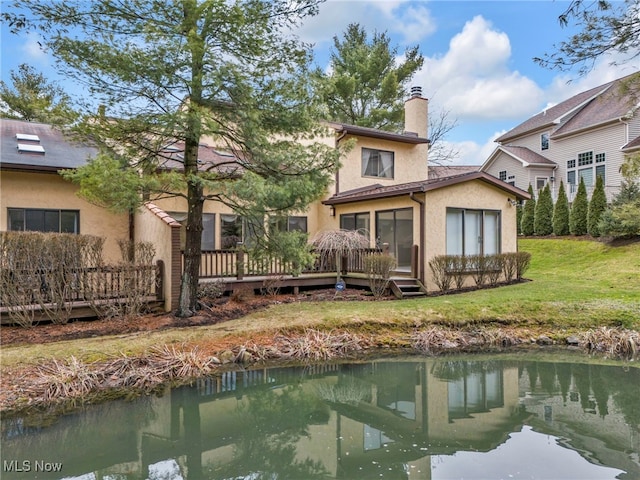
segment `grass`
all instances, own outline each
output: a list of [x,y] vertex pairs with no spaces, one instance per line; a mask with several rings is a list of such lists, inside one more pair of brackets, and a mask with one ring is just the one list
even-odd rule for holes
[[232,338],[241,344],[264,332],[290,331],[348,329],[364,333],[384,330],[406,332],[415,327],[433,325],[456,327],[479,325],[535,329],[547,332],[560,332],[564,335],[601,327],[621,327],[640,332],[640,242],[618,247],[611,247],[598,242],[570,239],[521,239],[519,248],[532,254],[531,266],[525,275],[529,282],[459,294],[399,301],[377,302],[306,302],[278,305],[237,320],[217,325],[113,337],[94,338],[40,345],[2,347],[2,369],[36,364],[44,360],[74,357],[86,362],[103,360],[124,354],[131,356],[140,355],[159,345],[194,344]]

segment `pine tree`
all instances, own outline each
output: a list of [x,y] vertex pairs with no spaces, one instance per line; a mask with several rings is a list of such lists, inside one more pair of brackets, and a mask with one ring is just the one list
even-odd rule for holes
[[588,233],[594,237],[601,237],[601,232],[599,226],[600,219],[603,213],[607,208],[607,200],[602,177],[598,176],[596,180],[596,185],[592,195],[591,201],[589,202],[588,213]]
[[569,235],[569,206],[567,197],[563,182],[561,181],[559,189],[557,201],[554,207],[553,222],[553,233],[557,236]]
[[578,236],[587,234],[588,205],[588,201],[586,189],[583,178],[580,179],[578,190],[573,202],[570,213],[570,234]]
[[[108,114],[96,117],[92,102],[85,102],[76,130],[85,137],[90,136],[106,154],[91,160],[98,163],[75,171],[81,192],[88,192],[88,185],[100,185],[113,199],[113,191],[130,185],[152,197],[171,195],[183,198],[187,212],[183,270],[177,315],[185,318],[197,311],[204,201],[218,200],[248,221],[254,231],[265,226],[265,217],[301,211],[325,193],[339,160],[339,151],[317,141],[304,144],[297,139],[321,135],[318,105],[309,87],[310,47],[289,33],[306,17],[318,12],[317,0],[257,0],[236,2],[187,0],[176,2],[116,0],[48,2],[25,0],[14,11],[3,12],[3,19],[17,31],[42,30],[42,44],[56,59],[66,75],[90,91],[93,99],[104,104]],[[241,178],[226,167],[204,170],[199,163],[199,144],[208,138],[227,151],[242,152]],[[141,172],[140,181],[100,183],[99,176],[118,178],[122,170]],[[182,165],[168,172],[161,167],[169,145],[179,150],[174,158]],[[273,237],[266,248],[297,244],[302,255],[307,243],[278,241]],[[113,169],[104,173],[105,164]]]
[[544,236],[549,235],[553,232],[553,202],[549,184],[547,183],[541,192],[535,208],[534,225],[534,235]]
[[528,191],[531,197],[528,201],[527,199],[523,208],[522,221],[521,226],[522,234],[526,236],[530,236],[534,234],[534,224],[536,204],[532,186],[530,184]]

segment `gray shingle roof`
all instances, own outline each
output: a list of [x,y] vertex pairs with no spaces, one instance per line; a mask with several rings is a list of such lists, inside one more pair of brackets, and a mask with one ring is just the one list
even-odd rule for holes
[[620,86],[631,77],[638,74],[635,73],[582,92],[532,117],[496,139],[495,141],[503,144],[524,135],[547,128],[552,130],[551,138],[571,133],[575,131],[619,119],[628,113],[633,107],[633,96],[621,94]]
[[557,166],[556,162],[553,161],[533,151],[526,147],[508,145],[498,147],[499,149],[521,161],[522,161],[529,165],[542,165]]
[[[60,130],[50,125],[2,118],[0,122],[0,165],[4,170],[9,168],[16,169],[55,171],[61,169],[75,168],[86,164],[89,157],[94,156],[98,150],[87,143],[77,143],[67,136]],[[40,145],[44,150],[44,154],[38,153],[21,152],[18,148],[18,143],[25,144]],[[35,135],[39,138],[39,142],[27,141],[18,141],[17,134]]]
[[500,180],[493,176],[483,172],[475,171],[466,173],[437,178],[388,186],[384,186],[377,184],[339,193],[322,202],[328,205],[344,204],[368,200],[402,196],[414,193],[426,192],[474,180],[479,180],[503,190],[513,195],[518,199],[528,199],[530,194],[520,189]]

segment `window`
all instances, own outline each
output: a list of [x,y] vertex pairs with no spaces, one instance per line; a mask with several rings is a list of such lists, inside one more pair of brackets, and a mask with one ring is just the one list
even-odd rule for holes
[[590,152],[586,152],[578,154],[578,166],[584,166],[593,164],[593,153],[591,150]]
[[[215,249],[215,214],[211,213],[203,213],[202,217],[203,229],[201,239],[201,251],[210,251]],[[184,250],[186,242],[186,233],[187,213],[183,212],[168,212],[177,222],[181,224],[180,235],[180,239],[181,249]]]
[[542,134],[541,135],[541,150],[547,150],[549,147],[549,135],[548,133],[544,133]]
[[499,172],[499,179],[502,181],[506,181],[507,177],[507,171],[505,170]]
[[286,232],[286,231],[290,232],[295,231],[306,233],[307,231],[307,216],[289,216],[287,217],[280,217],[272,219],[272,223],[273,227],[280,231]]
[[364,235],[368,237],[370,230],[370,215],[367,211],[366,213],[356,213],[346,214],[340,215],[340,228],[344,230],[358,230]]
[[[576,169],[576,160],[567,161],[567,182],[571,185],[577,186],[582,178],[586,187],[592,187],[595,183],[596,177],[602,177],[603,181],[605,180],[606,169],[605,165],[606,161],[606,153],[598,153],[594,155],[594,151],[579,153],[578,156],[577,165],[578,169]],[[575,191],[575,188],[569,191]],[[594,156],[595,158],[595,167],[594,164]]]
[[507,180],[507,183],[513,186],[515,186],[515,175],[510,175]]
[[373,177],[394,179],[394,152],[362,148],[362,176],[367,177]]
[[540,190],[544,188],[550,179],[547,177],[536,177],[536,190]]
[[238,242],[242,242],[243,237],[242,232],[242,219],[237,215],[220,215],[221,219],[221,249],[227,249],[234,248]]
[[38,209],[8,208],[8,230],[15,231],[35,231],[46,232],[69,233],[79,233],[79,211],[73,210]]
[[446,255],[488,255],[500,253],[501,249],[500,238],[501,222],[500,211],[474,210],[448,208],[446,215]]

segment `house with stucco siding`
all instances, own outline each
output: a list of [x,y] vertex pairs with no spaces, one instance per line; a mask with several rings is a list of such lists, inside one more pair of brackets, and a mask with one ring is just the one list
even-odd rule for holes
[[[428,102],[417,88],[405,103],[405,130],[397,133],[333,122],[326,122],[326,135],[315,140],[337,147],[344,141],[354,145],[343,158],[332,185],[322,199],[313,203],[304,211],[293,214],[279,224],[279,228],[306,232],[311,238],[320,231],[340,229],[358,230],[369,239],[370,247],[384,247],[397,261],[396,275],[406,277],[432,290],[436,288],[427,265],[434,256],[446,254],[459,255],[491,254],[517,251],[516,218],[516,203],[528,198],[528,193],[487,173],[468,168],[447,170],[437,167],[429,175]],[[166,265],[164,286],[167,310],[174,308],[179,289],[182,260],[181,256],[187,207],[183,197],[153,198],[132,215],[118,215],[86,202],[77,196],[77,187],[55,174],[60,169],[80,167],[96,152],[90,146],[73,143],[51,126],[2,119],[2,154],[0,172],[2,182],[0,228],[4,230],[39,230],[94,234],[106,237],[110,255],[116,253],[118,239],[154,242],[158,259]],[[203,268],[209,268],[217,254],[245,240],[247,235],[242,218],[220,202],[205,201],[203,217]],[[233,154],[217,148],[214,144],[201,143],[198,160],[205,167],[233,164]],[[172,145],[173,152],[164,152],[163,159],[180,154],[178,145]],[[33,151],[20,149],[27,136]],[[226,272],[212,270],[209,276],[224,276]],[[39,215],[44,219],[40,224],[32,219]]]

